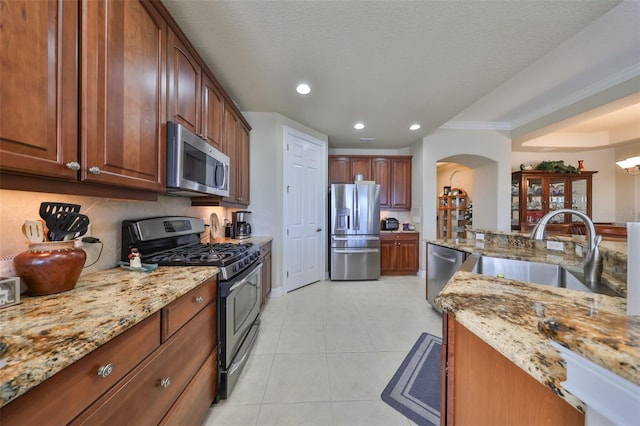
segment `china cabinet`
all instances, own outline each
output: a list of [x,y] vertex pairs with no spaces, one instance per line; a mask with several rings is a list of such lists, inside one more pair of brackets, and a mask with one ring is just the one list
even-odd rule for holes
[[[596,171],[583,171],[579,173],[552,173],[540,171],[518,171],[512,173],[511,198],[511,226],[513,230],[529,231],[546,214],[551,211],[566,208],[579,211],[591,217],[592,211],[592,178]],[[550,221],[551,229],[555,226],[559,230],[564,227],[568,229],[569,225],[574,221],[570,214],[553,216]]]
[[438,203],[438,239],[445,239],[465,238],[466,226],[466,221],[465,217],[468,203],[468,197],[465,190],[457,188],[453,188],[448,194],[440,196]]

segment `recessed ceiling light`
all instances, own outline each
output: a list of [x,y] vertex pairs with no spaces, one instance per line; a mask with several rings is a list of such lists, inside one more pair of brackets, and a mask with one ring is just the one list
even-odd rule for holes
[[417,124],[413,124],[408,128],[413,131],[420,129],[421,127],[420,125],[416,123]]
[[365,127],[364,123],[360,122],[358,122],[354,124],[354,129],[359,130],[361,130],[365,128]]
[[311,89],[309,85],[305,83],[301,83],[297,85],[296,91],[300,94],[305,95],[310,93],[311,91]]

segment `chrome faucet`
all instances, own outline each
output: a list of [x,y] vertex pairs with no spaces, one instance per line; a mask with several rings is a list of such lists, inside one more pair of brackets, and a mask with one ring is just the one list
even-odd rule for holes
[[537,222],[531,233],[530,238],[536,240],[543,240],[546,236],[546,226],[551,218],[559,214],[570,214],[580,217],[585,224],[587,231],[587,252],[583,265],[585,281],[591,284],[596,283],[600,283],[603,269],[603,258],[598,246],[602,240],[602,236],[596,234],[594,223],[587,215],[582,212],[571,209],[558,209],[548,213]]

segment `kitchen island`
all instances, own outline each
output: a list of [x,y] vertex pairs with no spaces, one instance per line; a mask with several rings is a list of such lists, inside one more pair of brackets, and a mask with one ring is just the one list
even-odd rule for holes
[[[436,300],[436,304],[444,311],[444,358],[448,365],[448,376],[445,381],[443,404],[447,424],[472,419],[476,422],[488,419],[503,424],[510,414],[521,423],[550,421],[550,410],[559,416],[554,419],[564,424],[584,422],[585,404],[562,387],[566,376],[566,365],[559,352],[551,344],[552,339],[572,349],[579,348],[580,354],[634,384],[640,384],[640,322],[638,318],[626,316],[626,298],[613,297],[459,271],[452,278]],[[576,265],[581,261],[573,252],[572,245],[565,253],[541,250],[538,243],[506,233],[498,236],[485,234],[480,243],[474,238],[467,240],[438,240],[430,242],[475,254],[543,262]],[[620,262],[626,261],[626,250],[618,243],[603,249],[605,257],[618,265],[605,265],[607,284],[626,295],[626,283],[621,279]],[[549,408],[549,403],[563,402],[556,408]],[[554,324],[556,332],[549,331],[548,323]],[[513,382],[509,381],[520,373],[523,377]],[[518,389],[510,389],[508,385],[518,383]],[[491,413],[491,406],[501,407]],[[466,377],[456,377],[457,372]]]

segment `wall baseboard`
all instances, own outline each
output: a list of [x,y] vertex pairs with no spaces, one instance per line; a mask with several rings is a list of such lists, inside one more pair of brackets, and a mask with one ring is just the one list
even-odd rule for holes
[[286,293],[286,292],[283,287],[275,287],[277,288],[272,288],[271,292],[269,294],[269,298],[276,298],[284,296]]

